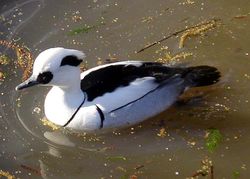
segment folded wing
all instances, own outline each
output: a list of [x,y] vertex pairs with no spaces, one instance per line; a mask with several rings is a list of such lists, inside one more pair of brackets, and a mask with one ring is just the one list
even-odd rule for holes
[[145,96],[149,93],[155,90],[162,82],[177,76],[184,70],[177,70],[179,69],[170,68],[160,63],[152,62],[127,61],[125,62],[120,62],[99,66],[86,71],[82,73],[81,89],[86,93],[88,102],[100,105],[104,110],[111,111],[115,109],[131,103]]

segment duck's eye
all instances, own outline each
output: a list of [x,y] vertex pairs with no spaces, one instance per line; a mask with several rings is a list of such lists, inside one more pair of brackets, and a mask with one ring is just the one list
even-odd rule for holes
[[53,78],[53,74],[50,72],[42,72],[44,73],[40,73],[37,78],[37,82],[39,82],[41,84],[45,84],[49,83],[52,79]]

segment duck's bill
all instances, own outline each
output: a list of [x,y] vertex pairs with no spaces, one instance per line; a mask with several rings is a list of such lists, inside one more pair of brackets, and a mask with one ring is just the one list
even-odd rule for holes
[[40,83],[36,81],[36,79],[31,77],[31,78],[28,79],[22,83],[15,87],[17,88],[14,89],[18,90],[21,90],[38,84]]

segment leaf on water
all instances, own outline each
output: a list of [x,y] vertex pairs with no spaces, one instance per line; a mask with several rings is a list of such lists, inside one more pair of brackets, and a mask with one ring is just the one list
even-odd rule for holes
[[233,179],[238,179],[240,176],[240,172],[238,171],[233,171]]
[[77,35],[81,33],[87,33],[91,30],[97,27],[95,26],[87,26],[85,25],[84,27],[80,27],[72,30],[67,34],[70,35]]
[[101,21],[97,21],[97,24],[95,25],[87,25],[85,24],[84,26],[80,27],[70,30],[70,32],[68,32],[68,35],[77,35],[83,33],[81,34],[88,33],[90,31],[103,25],[105,25],[105,22]]
[[206,147],[207,148],[209,152],[213,152],[219,144],[221,141],[223,136],[222,135],[218,129],[209,129],[205,137],[206,137],[206,143],[205,141]]
[[112,161],[125,161],[128,159],[126,157],[122,156],[109,156],[111,157],[107,157],[106,159]]
[[125,174],[121,176],[120,179],[129,179],[129,174]]

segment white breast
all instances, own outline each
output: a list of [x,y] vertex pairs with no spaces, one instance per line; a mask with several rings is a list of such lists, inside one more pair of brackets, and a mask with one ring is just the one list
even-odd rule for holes
[[62,90],[61,88],[57,87],[53,87],[46,96],[44,105],[46,117],[52,122],[59,125],[63,126],[71,117],[80,104],[81,104],[85,97],[83,91],[68,93]]

